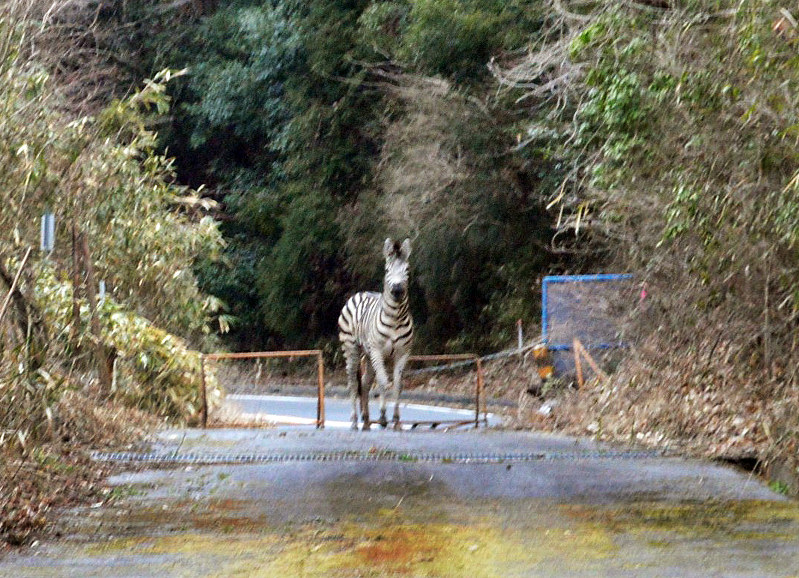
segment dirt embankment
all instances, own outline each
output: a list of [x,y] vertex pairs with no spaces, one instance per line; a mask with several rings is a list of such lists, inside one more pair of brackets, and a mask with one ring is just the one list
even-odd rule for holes
[[140,444],[146,433],[156,425],[154,418],[140,412],[116,406],[112,404],[78,392],[70,392],[64,396],[55,408],[50,441],[36,444],[19,439],[16,444],[5,444],[0,455],[0,555],[8,548],[29,543],[50,530],[53,516],[59,508],[81,504],[103,504],[115,497],[105,481],[114,466],[90,461],[88,450],[107,448],[132,448]]

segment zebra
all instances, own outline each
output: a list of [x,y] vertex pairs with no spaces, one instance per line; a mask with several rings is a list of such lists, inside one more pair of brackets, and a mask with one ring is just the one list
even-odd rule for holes
[[[399,397],[401,389],[401,376],[410,354],[414,331],[408,300],[409,270],[408,259],[411,252],[410,238],[400,243],[389,238],[384,241],[385,272],[383,292],[359,292],[348,299],[342,310],[338,320],[339,336],[346,362],[346,372],[352,406],[352,430],[358,430],[358,397],[360,397],[364,431],[368,430],[370,425],[368,401],[371,382],[376,376],[380,399],[380,426],[387,427],[385,390],[388,384],[387,360],[393,361],[393,381],[392,396],[394,404],[393,424],[395,429],[399,429]],[[360,368],[362,354],[368,359],[362,381]]]

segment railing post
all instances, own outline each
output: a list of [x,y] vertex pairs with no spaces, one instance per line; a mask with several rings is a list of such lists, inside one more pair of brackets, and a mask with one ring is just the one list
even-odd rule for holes
[[317,429],[324,429],[325,421],[324,377],[324,364],[321,350],[318,354],[318,389],[317,412]]
[[[481,360],[476,354],[474,358],[476,366],[477,376],[476,412],[476,417],[475,428],[479,427],[481,402],[483,401],[484,395],[484,379]],[[484,422],[487,427],[487,409],[483,402],[484,412]]]

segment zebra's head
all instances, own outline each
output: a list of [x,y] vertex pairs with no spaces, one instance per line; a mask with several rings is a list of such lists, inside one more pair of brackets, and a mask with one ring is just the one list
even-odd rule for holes
[[394,300],[398,302],[402,301],[407,295],[409,278],[409,268],[408,261],[411,251],[410,239],[405,239],[401,244],[397,241],[387,238],[384,244],[383,252],[385,259],[384,291],[389,293]]

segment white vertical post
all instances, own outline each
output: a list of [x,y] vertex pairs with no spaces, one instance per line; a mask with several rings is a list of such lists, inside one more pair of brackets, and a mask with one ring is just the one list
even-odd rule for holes
[[518,348],[520,351],[523,347],[523,337],[522,320],[518,318],[517,323],[517,330],[518,344]]
[[41,220],[40,243],[40,247],[41,251],[48,254],[52,252],[54,248],[55,236],[55,221],[53,213],[47,212],[42,215]]

